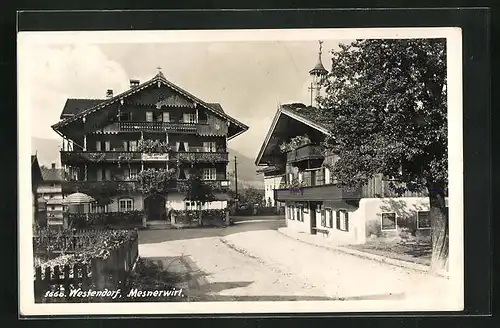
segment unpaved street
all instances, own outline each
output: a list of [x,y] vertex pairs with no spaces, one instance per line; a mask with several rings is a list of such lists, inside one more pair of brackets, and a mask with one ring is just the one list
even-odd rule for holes
[[169,257],[168,263],[162,263],[163,267],[168,266],[173,270],[190,272],[190,280],[185,285],[188,290],[189,300],[209,301],[254,300],[369,300],[373,299],[394,300],[420,297],[425,302],[443,302],[443,290],[447,280],[378,262],[302,243],[281,234],[275,230],[283,225],[283,221],[267,220],[243,222],[225,229],[154,230],[141,232],[139,251],[141,257],[150,258]]

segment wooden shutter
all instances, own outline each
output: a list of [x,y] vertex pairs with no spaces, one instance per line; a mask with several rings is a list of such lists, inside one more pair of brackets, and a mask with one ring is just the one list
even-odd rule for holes
[[339,229],[340,229],[340,211],[336,211],[336,228]]
[[349,231],[349,217],[348,213],[350,213],[346,211],[344,212],[345,218],[345,231]]

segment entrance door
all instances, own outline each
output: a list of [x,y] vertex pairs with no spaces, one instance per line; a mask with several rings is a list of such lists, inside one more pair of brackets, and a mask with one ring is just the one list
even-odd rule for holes
[[316,229],[315,231],[316,225],[316,204],[312,203],[309,203],[310,223],[310,233],[312,234],[316,234]]
[[152,195],[148,197],[144,200],[145,209],[147,214],[147,220],[150,221],[166,220],[166,212],[165,199],[163,196],[155,194],[157,195]]

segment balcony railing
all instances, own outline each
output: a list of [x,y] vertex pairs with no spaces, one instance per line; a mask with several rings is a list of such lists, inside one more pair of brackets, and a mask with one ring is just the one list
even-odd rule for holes
[[[208,185],[215,191],[227,191],[229,188],[229,184],[230,186],[229,180],[203,180],[203,184],[204,183]],[[188,187],[188,183],[189,183],[187,179],[181,179],[177,180],[177,189],[183,191],[181,190],[186,190]]]
[[321,146],[307,145],[302,147],[301,147],[291,151],[287,153],[287,162],[291,163],[292,162],[296,162],[309,159],[320,159],[324,158],[323,152],[323,148]]
[[77,192],[88,193],[94,190],[112,190],[122,192],[140,191],[140,184],[136,181],[118,181],[67,181],[63,182],[62,187],[62,193],[68,194]]
[[141,132],[139,131],[148,132],[174,132],[197,133],[197,123],[169,122],[119,122],[119,130],[122,132]]
[[127,161],[142,161],[142,152],[131,152],[109,151],[102,152],[82,151],[61,151],[61,160],[62,164],[76,162],[104,162]]
[[85,151],[61,151],[61,160],[62,164],[79,163],[92,162],[96,163],[107,162],[129,162],[152,161],[165,161],[169,160],[169,153],[148,153],[136,152],[114,151],[99,152]]
[[[228,162],[228,158],[229,156],[227,152],[210,152],[192,151],[187,152],[176,152],[171,154],[171,159],[176,160],[180,162],[195,163],[219,163]],[[189,149],[192,150],[192,148]]]

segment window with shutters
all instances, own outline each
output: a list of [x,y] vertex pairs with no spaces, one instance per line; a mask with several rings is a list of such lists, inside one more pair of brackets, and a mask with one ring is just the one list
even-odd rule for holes
[[170,119],[169,112],[163,112],[163,122],[170,122]]
[[146,112],[146,122],[153,122],[153,112]]
[[348,231],[349,229],[349,213],[345,210],[339,210],[337,211],[336,212],[336,228],[339,230],[344,231]]
[[326,208],[325,212],[326,216],[326,227],[329,228],[333,228],[333,213],[331,208]]
[[325,227],[327,226],[326,223],[326,214],[325,216],[326,212],[325,214],[326,211],[325,210],[321,210],[320,212],[321,218],[321,227]]

